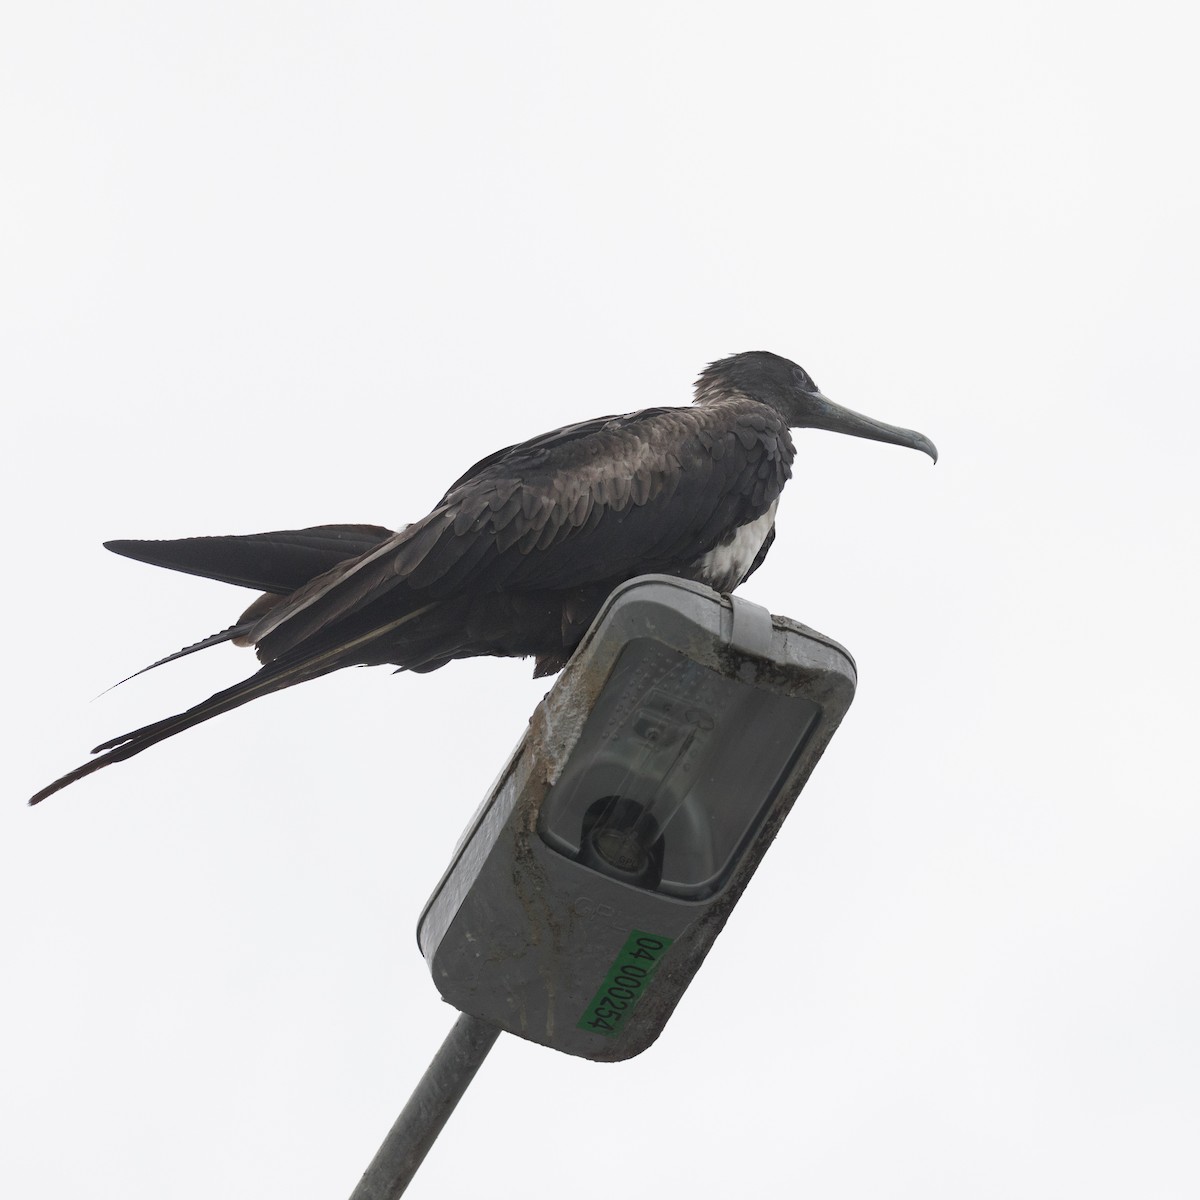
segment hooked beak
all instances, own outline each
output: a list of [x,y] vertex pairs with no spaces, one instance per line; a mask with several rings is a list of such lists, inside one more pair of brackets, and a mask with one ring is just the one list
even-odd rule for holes
[[796,426],[823,429],[834,432],[907,447],[926,453],[936,463],[938,456],[936,447],[931,440],[919,432],[886,424],[838,405],[818,391],[803,393],[803,398],[797,405],[797,419],[792,423]]

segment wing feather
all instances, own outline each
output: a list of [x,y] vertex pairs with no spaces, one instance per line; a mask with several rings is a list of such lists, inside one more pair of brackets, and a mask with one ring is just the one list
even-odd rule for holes
[[298,530],[275,531],[246,535],[212,536],[164,540],[115,540],[104,543],[108,550],[142,562],[261,591],[286,595],[339,562],[355,558],[391,537],[393,531],[379,526],[346,524],[317,526]]

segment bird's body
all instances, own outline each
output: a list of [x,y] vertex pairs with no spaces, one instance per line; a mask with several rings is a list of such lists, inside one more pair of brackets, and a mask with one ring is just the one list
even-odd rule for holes
[[498,451],[466,471],[426,516],[396,532],[378,526],[348,525],[236,537],[196,538],[170,542],[113,542],[110,549],[149,562],[256,588],[264,592],[235,625],[165,660],[227,640],[254,645],[261,665],[257,673],[189,710],[100,746],[101,754],[34,796],[35,803],[70,782],[247,701],[349,665],[392,665],[415,672],[431,671],[456,658],[487,655],[535,657],[537,675],[561,669],[613,587],[634,576],[651,572],[678,575],[729,593],[757,568],[774,538],[774,517],[796,453],[789,429],[800,424],[828,428],[937,453],[922,435],[862,418],[827,401],[799,366],[764,351],[714,362],[701,376],[691,408],[656,408],[583,422]]

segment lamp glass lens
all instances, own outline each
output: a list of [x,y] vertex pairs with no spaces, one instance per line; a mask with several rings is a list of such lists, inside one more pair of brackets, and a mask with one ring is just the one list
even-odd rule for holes
[[587,720],[579,742],[542,806],[538,829],[544,841],[564,855],[633,885],[688,899],[705,899],[719,891],[797,758],[819,715],[819,705],[804,697],[786,695],[728,677],[650,639],[635,639],[623,650]]

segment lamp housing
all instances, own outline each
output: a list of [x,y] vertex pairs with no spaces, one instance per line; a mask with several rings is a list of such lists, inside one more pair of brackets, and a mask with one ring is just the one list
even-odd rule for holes
[[675,577],[647,575],[613,591],[564,671],[533,714],[528,729],[462,838],[418,925],[418,942],[442,996],[457,1008],[523,1037],[574,1055],[607,1062],[633,1057],[654,1042],[699,967],[852,701],[856,678],[853,660],[841,646],[810,629],[744,600]]

